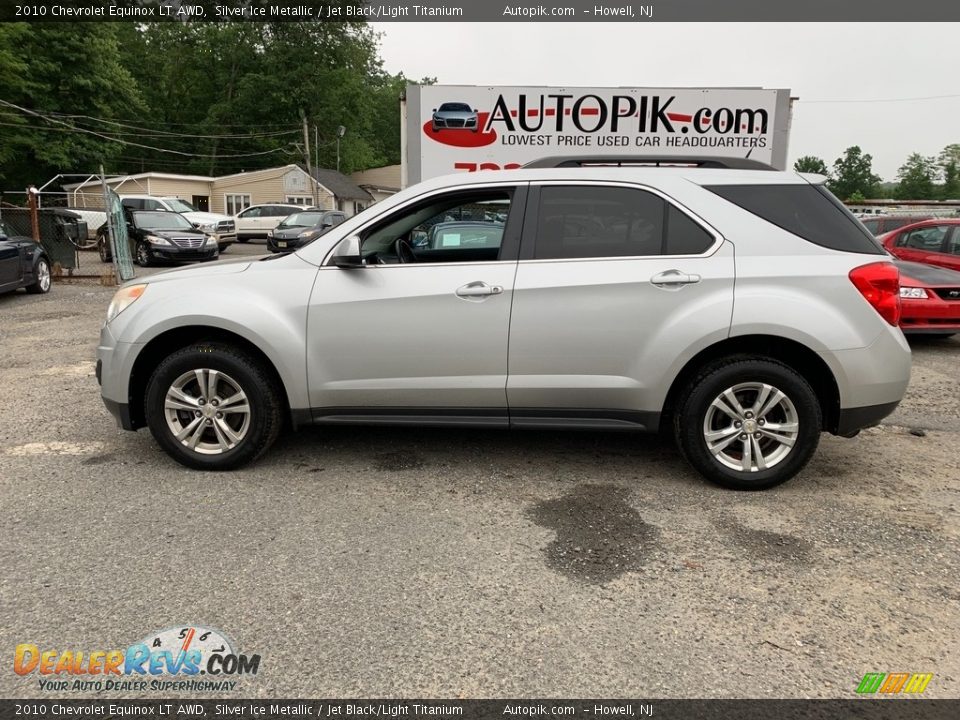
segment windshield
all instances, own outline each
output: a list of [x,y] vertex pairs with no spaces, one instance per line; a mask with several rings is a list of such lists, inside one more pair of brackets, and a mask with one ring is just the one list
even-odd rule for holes
[[471,112],[471,109],[469,105],[462,103],[445,103],[440,106],[439,111],[444,112]]
[[156,212],[142,211],[134,213],[134,223],[139,228],[145,229],[168,230],[190,230],[194,228],[183,216],[176,213],[166,212]]
[[313,227],[319,224],[322,218],[323,213],[301,212],[290,215],[281,222],[277,227]]
[[173,211],[178,213],[187,212],[196,212],[195,208],[188,203],[177,198],[170,198],[165,201]]

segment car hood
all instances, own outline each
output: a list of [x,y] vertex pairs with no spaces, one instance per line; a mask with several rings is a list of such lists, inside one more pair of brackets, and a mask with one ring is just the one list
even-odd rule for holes
[[941,286],[960,287],[960,272],[944,268],[920,263],[899,261],[895,263],[901,272],[901,286],[905,285],[904,280],[911,279],[923,285],[935,287]]
[[199,223],[206,223],[228,221],[234,221],[233,217],[225,215],[207,212],[195,211],[197,212],[192,212],[182,213],[186,218],[192,222]]
[[296,227],[278,228],[274,230],[274,239],[283,239],[288,240],[297,238],[301,232],[314,231],[317,229],[307,226],[300,227]]
[[152,274],[143,278],[138,278],[129,284],[164,282],[178,280],[186,280],[210,276],[241,273],[248,269],[258,258],[243,257],[173,269]]

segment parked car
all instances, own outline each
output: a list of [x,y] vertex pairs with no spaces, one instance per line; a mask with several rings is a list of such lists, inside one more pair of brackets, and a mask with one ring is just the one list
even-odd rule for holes
[[308,209],[301,205],[289,204],[264,204],[260,205],[251,205],[240,212],[234,217],[237,233],[238,242],[247,242],[251,239],[258,238],[267,238],[272,230],[285,218],[294,213]]
[[274,230],[268,231],[268,237],[267,248],[272,252],[289,252],[318,237],[330,229],[346,220],[346,215],[340,211],[307,210],[289,215],[280,222]]
[[[162,262],[176,262],[217,259],[219,252],[216,235],[210,235],[196,228],[181,214],[164,210],[156,211],[126,211],[128,239],[134,262],[142,266],[147,266]],[[98,251],[103,262],[110,262],[113,258],[105,225],[98,234]]]
[[25,287],[28,293],[47,293],[51,288],[51,264],[49,258],[43,248],[31,238],[12,234],[0,220],[0,293],[4,293]]
[[[444,176],[407,188],[344,222],[293,253],[179,270],[124,285],[110,304],[97,351],[103,402],[125,430],[149,427],[158,444],[177,461],[192,468],[222,470],[247,464],[267,450],[286,424],[360,424],[661,431],[672,435],[689,463],[706,477],[728,488],[764,489],[785,481],[807,465],[823,431],[847,438],[887,417],[903,397],[910,373],[910,350],[901,331],[898,270],[882,247],[824,186],[793,172],[779,172],[757,161],[734,158],[684,158],[689,167],[632,166],[628,157],[593,167],[589,158],[549,158],[518,170]],[[438,263],[417,256],[410,243],[416,230],[447,218],[483,216],[507,214],[495,262],[489,248],[453,247]],[[565,222],[590,217],[592,224]]]
[[960,272],[940,267],[912,262],[897,260],[896,264],[900,271],[900,294],[902,306],[900,326],[904,333],[943,337],[949,337],[960,331]]
[[120,197],[122,206],[131,210],[165,210],[182,214],[192,225],[210,235],[216,235],[219,252],[223,252],[238,239],[234,220],[231,216],[208,212],[198,211],[189,203],[179,198],[173,197],[158,197],[147,195],[124,195]]
[[919,222],[933,218],[933,215],[925,214],[915,214],[913,215],[881,215],[873,216],[861,219],[861,221],[868,230],[875,236],[879,236],[888,232]]
[[940,266],[960,271],[960,219],[944,219],[940,218],[912,224],[881,236],[879,240],[890,253],[903,260]]
[[479,129],[478,116],[478,111],[466,103],[458,102],[447,102],[432,110],[431,128],[434,133],[442,129],[465,129],[476,133]]

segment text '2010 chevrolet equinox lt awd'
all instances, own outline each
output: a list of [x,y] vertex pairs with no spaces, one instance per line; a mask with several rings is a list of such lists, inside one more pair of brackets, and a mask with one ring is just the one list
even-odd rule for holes
[[[745,159],[656,159],[549,158],[517,170],[446,176],[412,186],[346,221],[293,254],[223,262],[156,275],[119,289],[109,307],[97,352],[103,400],[125,430],[148,426],[158,443],[178,462],[196,469],[231,469],[252,461],[269,448],[285,423],[430,425],[668,431],[694,469],[730,489],[762,489],[784,482],[806,466],[823,431],[847,437],[887,416],[902,398],[909,378],[910,351],[898,326],[900,306],[897,268],[871,235],[821,184],[822,178],[778,171]],[[496,242],[474,242],[472,234],[454,232],[457,222],[501,224]],[[436,246],[414,242],[444,222],[444,240]]]

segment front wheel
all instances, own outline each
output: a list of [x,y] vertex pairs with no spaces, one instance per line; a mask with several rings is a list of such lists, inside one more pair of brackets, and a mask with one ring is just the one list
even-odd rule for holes
[[111,252],[109,246],[109,240],[107,236],[99,234],[97,243],[99,255],[102,263],[109,263],[112,259]]
[[27,293],[40,294],[50,292],[52,281],[50,265],[47,259],[42,257],[37,260],[34,269],[34,274],[35,282],[26,287]]
[[195,469],[224,470],[236,468],[254,460],[267,450],[277,438],[282,424],[281,392],[276,382],[260,361],[232,346],[218,343],[200,343],[179,350],[162,361],[149,380],[145,402],[148,426],[160,446],[179,463]]
[[135,249],[135,257],[137,264],[143,267],[147,267],[151,264],[152,258],[149,247],[145,241],[137,241]]
[[821,410],[815,393],[803,377],[785,365],[770,359],[737,358],[720,361],[707,366],[694,380],[680,399],[673,419],[675,439],[686,460],[706,478],[726,488],[741,490],[761,490],[780,484],[794,476],[808,463],[818,444],[821,430]]

